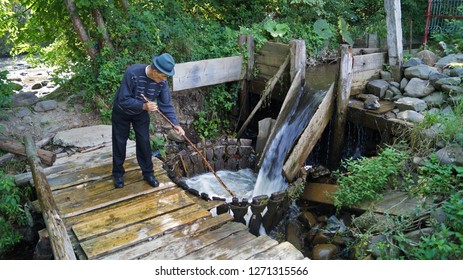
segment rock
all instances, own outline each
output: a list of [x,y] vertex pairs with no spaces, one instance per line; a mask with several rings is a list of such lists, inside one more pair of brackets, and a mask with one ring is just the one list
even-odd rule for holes
[[415,55],[417,58],[420,58],[423,64],[430,66],[434,66],[438,60],[438,58],[436,54],[428,50],[424,50],[419,52]]
[[438,91],[440,92],[434,92],[430,94],[430,95],[423,98],[422,100],[426,102],[426,104],[430,107],[439,107],[443,105],[446,101],[447,99],[447,95],[442,92]]
[[20,107],[33,105],[39,101],[39,99],[35,94],[34,92],[24,92],[20,93],[12,95],[12,107]]
[[462,82],[460,77],[450,77],[446,78],[442,78],[438,80],[433,84],[436,89],[441,89],[443,85],[458,86],[462,83],[460,82]]
[[463,95],[463,87],[459,86],[446,85],[442,85],[442,91],[446,93],[452,94]]
[[321,232],[317,232],[314,237],[312,241],[312,245],[314,245],[328,243],[330,239],[325,233]]
[[443,68],[449,64],[453,62],[462,62],[463,60],[463,53],[459,54],[451,54],[439,59],[435,65],[435,67]]
[[380,75],[381,79],[386,80],[390,80],[392,79],[392,75],[391,72],[387,71],[380,71]]
[[[394,96],[394,92],[390,89],[386,90],[386,92],[383,98],[385,100],[391,101],[392,100]],[[366,109],[368,108],[365,108],[365,104],[364,103],[364,108]],[[378,105],[380,105],[379,102]],[[390,87],[393,88],[395,87]]]
[[175,129],[171,129],[168,131],[167,138],[170,140],[177,142],[185,142],[185,140]]
[[389,83],[387,81],[383,80],[374,80],[367,83],[366,88],[368,93],[372,94],[382,99],[386,91],[389,87]]
[[[389,84],[393,87],[397,89],[400,89],[400,83],[399,83],[395,81],[389,81]],[[390,88],[391,90],[391,87]]]
[[26,107],[21,107],[19,111],[15,113],[15,116],[19,118],[22,118],[26,116],[30,116],[32,113],[32,111],[30,109]]
[[293,220],[288,222],[286,229],[287,241],[292,244],[295,248],[302,252],[303,249],[303,241],[301,238],[301,226],[298,221]]
[[40,83],[34,83],[36,84],[32,85],[31,89],[34,90],[36,90],[41,88],[44,86]]
[[408,97],[404,97],[394,102],[400,111],[413,110],[419,112],[421,112],[427,109],[427,105],[425,101],[421,99],[417,98]]
[[371,110],[376,110],[380,108],[381,106],[378,100],[378,97],[374,96],[375,97],[370,97],[365,100],[363,104],[364,109]]
[[421,65],[410,67],[405,69],[404,74],[405,77],[409,79],[416,78],[427,80],[429,79],[430,74],[434,73],[438,73],[438,71],[436,68],[428,66],[428,65],[421,64]]
[[412,58],[411,58],[403,64],[403,68],[407,68],[415,66],[422,64],[422,60],[418,57],[414,57]]
[[414,246],[419,243],[422,237],[424,237],[432,235],[434,233],[434,229],[430,228],[424,228],[410,232],[405,235],[409,240],[410,238],[410,242],[403,242],[402,244],[406,250],[409,250]]
[[35,105],[34,110],[38,112],[43,112],[53,110],[57,108],[58,103],[54,100],[47,100],[39,102]]
[[436,82],[441,79],[450,77],[442,73],[431,73],[428,80],[429,80],[434,87],[437,88],[436,86]]
[[437,222],[441,223],[445,223],[447,220],[447,216],[444,210],[441,209],[443,208],[438,208],[433,211],[431,211],[431,217],[433,217]]
[[436,156],[439,158],[439,162],[443,164],[454,164],[458,166],[463,166],[463,147],[459,146],[448,146],[446,147],[441,149],[436,152]]
[[92,126],[77,128],[72,129],[58,132],[53,139],[53,143],[57,145],[66,146],[76,147],[80,148],[97,146],[104,143],[108,143],[112,141],[112,125],[95,125],[97,126]]
[[412,78],[406,86],[404,92],[405,90],[404,96],[414,97],[421,98],[419,97],[424,97],[432,93],[435,89],[430,83],[429,81],[424,80],[417,78]]
[[401,82],[400,83],[400,90],[403,91],[407,85],[409,81],[410,80],[406,78],[402,78]]
[[310,229],[317,225],[317,220],[314,214],[308,211],[305,211],[302,215],[303,222],[307,225],[309,229]]
[[336,245],[332,244],[318,244],[313,248],[312,253],[312,257],[310,257],[314,260],[329,260],[333,258],[336,254],[338,252],[338,248]]
[[400,119],[415,123],[418,123],[424,120],[425,117],[421,114],[415,111],[411,110],[405,110],[407,111],[400,112],[397,114],[397,118]]
[[386,255],[390,258],[394,259],[395,258],[399,257],[401,253],[400,253],[399,249],[390,242],[385,235],[381,234],[372,237],[368,245],[369,250],[375,258],[380,258]]
[[463,68],[455,68],[450,70],[449,75],[453,77],[463,77]]

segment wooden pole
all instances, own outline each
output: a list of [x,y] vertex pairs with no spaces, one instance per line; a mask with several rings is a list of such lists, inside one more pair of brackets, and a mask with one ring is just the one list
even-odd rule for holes
[[254,40],[252,35],[239,35],[238,45],[242,48],[246,47],[247,56],[246,73],[244,78],[241,82],[241,87],[239,99],[240,106],[239,113],[239,120],[245,119],[249,114],[249,90],[250,82],[253,78],[253,70],[255,58],[255,47]]
[[351,89],[353,74],[353,62],[352,48],[347,45],[341,45],[341,57],[336,92],[336,107],[330,143],[331,143],[330,148],[329,161],[328,165],[332,168],[337,167],[342,155],[342,149],[344,145],[344,138],[345,126],[347,119],[347,113],[349,100]]
[[64,223],[59,214],[48,182],[39,163],[39,159],[37,155],[36,148],[31,136],[29,135],[24,138],[26,154],[33,176],[35,186],[46,227],[48,231],[52,249],[55,259],[64,260],[76,260],[76,257]]
[[389,64],[391,68],[393,79],[399,83],[401,79],[401,68],[403,60],[403,40],[402,36],[401,13],[401,0],[385,0],[384,2],[386,13],[387,36],[387,40],[389,60]]
[[275,85],[280,78],[284,72],[284,71],[289,63],[290,57],[290,55],[288,55],[285,60],[283,64],[279,67],[279,69],[275,75],[272,78],[267,81],[266,86],[262,94],[261,98],[240,129],[237,134],[237,138],[239,139],[249,124],[255,114],[259,109],[262,105],[264,101],[272,91]]

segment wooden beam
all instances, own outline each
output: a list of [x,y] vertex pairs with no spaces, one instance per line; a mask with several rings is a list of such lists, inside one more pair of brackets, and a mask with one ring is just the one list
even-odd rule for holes
[[306,50],[305,41],[303,40],[294,40],[289,43],[290,47],[291,58],[290,75],[291,81],[294,81],[296,75],[299,71],[303,72],[301,74],[303,78],[305,78],[306,60]]
[[275,85],[282,75],[287,66],[288,66],[290,58],[290,55],[288,55],[276,74],[268,81],[265,89],[263,93],[261,98],[240,129],[237,134],[237,138],[240,138],[244,131],[255,114],[262,105],[264,101],[272,91]]
[[250,82],[253,78],[253,70],[255,58],[254,54],[255,52],[255,47],[254,40],[252,35],[240,35],[238,42],[240,48],[246,48],[247,56],[247,61],[245,77],[241,82],[241,86],[239,100],[239,120],[243,120],[248,117],[250,109],[249,102],[249,94]]
[[60,216],[50,188],[42,168],[39,163],[39,159],[37,155],[35,144],[30,135],[29,135],[24,138],[25,142],[25,149],[27,157],[33,176],[33,177],[45,224],[48,231],[52,249],[55,259],[66,260],[75,260],[76,258],[72,245],[63,221]]
[[328,165],[332,168],[337,167],[341,159],[342,153],[342,149],[344,145],[345,126],[347,119],[347,110],[349,102],[353,73],[353,64],[354,64],[352,52],[352,48],[347,45],[341,45],[341,56],[339,73],[339,77],[337,82],[336,107],[335,114],[330,142],[330,149]]
[[389,63],[391,67],[393,77],[395,81],[399,82],[401,78],[401,68],[403,61],[403,42],[402,35],[401,12],[401,0],[385,0],[384,2],[386,14],[387,40]]
[[298,174],[300,169],[312,151],[330,120],[333,112],[334,90],[334,84],[332,84],[326,95],[304,131],[298,141],[284,165],[283,170],[288,182],[292,182]]
[[183,63],[176,64],[175,69],[176,73],[173,77],[173,91],[176,91],[207,86],[240,80],[244,78],[243,63],[243,56],[232,56],[234,57],[229,57],[205,60]]
[[[0,137],[0,149],[13,154],[22,156],[26,156],[26,152],[24,146],[18,142],[12,141],[6,138],[2,137]],[[53,165],[53,164],[56,159],[56,155],[52,152],[46,150],[40,149],[38,149],[37,152],[39,158],[42,163],[47,165],[49,166]]]

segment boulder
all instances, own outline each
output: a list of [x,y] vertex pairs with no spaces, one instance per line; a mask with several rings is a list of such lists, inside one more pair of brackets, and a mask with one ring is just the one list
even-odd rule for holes
[[449,64],[453,62],[463,62],[463,53],[459,53],[461,54],[451,54],[439,59],[435,65],[435,67],[443,68],[447,66]]
[[422,65],[422,60],[418,57],[415,57],[411,58],[403,64],[403,68],[407,68],[420,65],[421,63]]
[[438,60],[438,58],[436,54],[428,50],[425,50],[418,52],[415,56],[420,59],[421,59],[422,63],[429,66],[434,66]]
[[438,91],[431,93],[430,95],[423,98],[422,100],[425,101],[429,108],[430,107],[439,107],[443,105],[446,101],[447,99],[447,95],[442,92]]
[[427,109],[427,105],[425,101],[421,99],[417,98],[408,97],[404,97],[394,102],[396,106],[400,111],[402,111],[413,110],[419,112],[421,112]]
[[376,80],[370,81],[366,86],[367,92],[376,96],[382,99],[386,91],[389,87],[389,83],[387,81],[378,79]]
[[397,114],[397,118],[403,120],[415,123],[418,123],[424,120],[424,115],[412,110],[408,110],[400,112]]
[[454,164],[458,166],[463,166],[463,147],[459,146],[449,146],[441,149],[436,152],[437,157],[439,158],[439,162],[443,164]]
[[416,78],[424,79],[425,80],[429,79],[430,74],[434,73],[438,73],[438,71],[436,68],[428,66],[428,65],[421,64],[421,65],[410,67],[405,69],[404,74],[405,77],[409,79]]
[[417,78],[412,78],[406,86],[404,92],[405,90],[404,96],[421,98],[426,96],[430,94],[435,91],[435,89],[428,81]]
[[35,94],[35,92],[24,92],[20,93],[12,95],[12,107],[21,107],[33,105],[39,101],[39,99]]

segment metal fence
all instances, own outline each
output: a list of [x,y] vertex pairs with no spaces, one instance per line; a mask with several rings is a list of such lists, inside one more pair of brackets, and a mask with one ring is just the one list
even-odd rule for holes
[[450,23],[453,20],[463,20],[463,0],[428,0],[428,8],[426,16],[426,27],[423,45],[426,46],[428,35],[434,32],[454,31],[455,25]]

